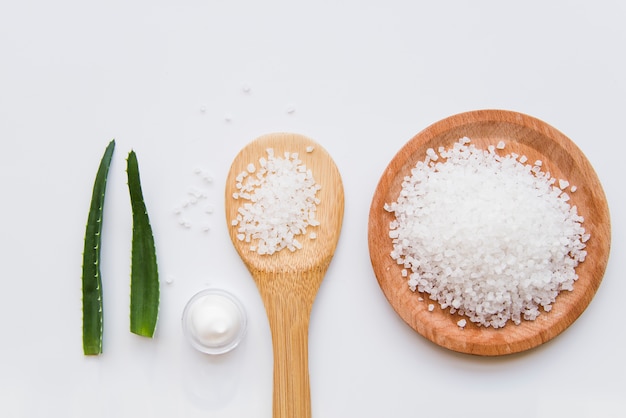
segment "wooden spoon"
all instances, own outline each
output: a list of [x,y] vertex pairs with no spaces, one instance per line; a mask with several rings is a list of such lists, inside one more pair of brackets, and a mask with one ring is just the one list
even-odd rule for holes
[[[419,333],[436,344],[454,351],[483,356],[496,356],[524,351],[538,346],[560,334],[578,318],[589,304],[601,283],[609,256],[611,237],[609,210],[601,184],[592,166],[579,148],[566,136],[545,122],[524,114],[500,110],[479,110],[452,116],[435,123],[412,138],[395,156],[381,177],[372,201],[368,229],[370,257],[380,287],[394,309],[405,322]],[[529,165],[541,159],[543,171],[550,172],[556,179],[566,179],[579,189],[570,193],[570,204],[577,206],[579,215],[584,217],[583,227],[592,235],[587,244],[587,259],[576,268],[579,278],[574,285],[574,290],[561,292],[549,312],[543,312],[535,321],[524,321],[519,325],[508,323],[505,327],[497,329],[476,326],[469,322],[463,330],[456,324],[462,317],[437,308],[432,311],[427,306],[433,302],[425,295],[419,295],[410,291],[401,273],[402,268],[389,255],[392,245],[389,235],[389,222],[394,219],[393,214],[383,209],[384,204],[395,201],[401,189],[404,177],[410,174],[417,161],[424,160],[428,148],[450,147],[465,135],[479,148],[484,149],[503,141],[505,149],[496,151],[503,154],[515,153],[527,156]]]
[[[263,136],[252,142],[240,151],[233,162],[226,181],[226,215],[231,238],[237,251],[255,280],[266,309],[272,336],[274,361],[273,418],[311,418],[310,392],[308,364],[308,326],[314,300],[334,253],[341,230],[344,207],[344,193],[340,174],[330,155],[319,145],[306,137],[296,134],[281,133]],[[317,207],[317,219],[321,225],[309,229],[317,234],[317,238],[301,237],[303,248],[293,252],[285,248],[271,255],[260,255],[250,250],[250,244],[238,239],[237,227],[231,225],[231,221],[236,218],[238,208],[243,204],[242,199],[235,200],[237,176],[245,170],[250,163],[257,165],[261,157],[268,158],[267,148],[272,148],[276,156],[282,158],[285,152],[297,153],[305,166],[312,171],[314,179],[321,187],[317,194],[320,201]]]

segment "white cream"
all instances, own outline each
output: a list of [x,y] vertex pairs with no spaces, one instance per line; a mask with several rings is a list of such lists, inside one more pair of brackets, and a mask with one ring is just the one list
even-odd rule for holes
[[189,338],[192,345],[197,349],[206,353],[215,354],[223,353],[235,347],[244,334],[246,323],[245,312],[239,302],[231,294],[218,290],[206,290],[195,295],[188,303],[183,316],[183,325],[185,333]]
[[241,326],[241,317],[236,305],[232,301],[221,295],[214,294],[212,295],[207,295],[197,300],[191,309],[189,319],[190,330],[192,334],[200,343],[209,347],[216,347],[229,344],[239,333]]

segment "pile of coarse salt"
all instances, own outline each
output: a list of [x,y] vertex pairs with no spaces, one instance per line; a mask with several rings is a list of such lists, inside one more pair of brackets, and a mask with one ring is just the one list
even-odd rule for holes
[[[532,165],[525,163],[528,158],[514,154],[500,156],[496,151],[504,148],[503,141],[485,150],[477,149],[468,138],[462,138],[449,149],[428,149],[426,160],[418,162],[404,181],[397,201],[384,206],[386,210],[395,214],[395,219],[390,224],[389,236],[394,244],[390,256],[403,266],[402,275],[407,278],[410,289],[426,293],[444,309],[450,308],[450,313],[457,313],[482,326],[503,327],[509,319],[516,324],[537,318],[542,307],[547,313],[561,290],[571,290],[578,277],[574,269],[586,257],[585,244],[589,238],[582,225],[583,218],[577,214],[577,207],[568,205],[569,197],[565,190],[570,184],[565,180],[558,181],[547,172],[541,171],[541,160]],[[461,320],[457,324],[463,328],[466,322]]]
[[[316,217],[316,209],[320,201],[315,194],[322,188],[315,180],[311,171],[300,161],[298,153],[284,152],[284,158],[274,155],[274,149],[266,149],[268,155],[259,159],[259,168],[251,162],[246,169],[236,177],[236,187],[238,191],[233,194],[233,198],[247,201],[238,209],[237,218],[231,221],[232,226],[237,228],[237,239],[250,243],[250,250],[262,255],[270,255],[285,248],[294,251],[303,247],[297,237],[307,233],[308,226],[315,227],[320,224]],[[309,239],[317,238],[315,232],[310,232]],[[306,152],[313,152],[313,147],[308,147]]]

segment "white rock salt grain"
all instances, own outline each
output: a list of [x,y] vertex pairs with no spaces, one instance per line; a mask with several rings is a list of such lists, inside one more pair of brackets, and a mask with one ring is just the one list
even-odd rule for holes
[[[502,327],[510,320],[518,325],[523,320],[534,320],[542,311],[549,311],[559,292],[572,289],[577,277],[575,267],[586,258],[585,243],[589,238],[582,226],[583,218],[577,215],[577,208],[568,204],[566,195],[548,174],[525,165],[526,158],[510,155],[503,156],[477,149],[467,138],[462,138],[449,150],[439,150],[439,156],[446,160],[433,164],[428,153],[424,161],[418,162],[402,185],[402,190],[396,202],[385,204],[385,209],[396,214],[388,232],[393,244],[390,256],[407,271],[407,283],[411,290],[426,293],[443,308],[458,314],[481,326]],[[427,309],[435,309],[432,303]]]
[[[259,165],[254,176],[238,175],[236,186],[240,191],[232,196],[245,202],[238,209],[237,218],[231,221],[232,226],[237,228],[237,239],[251,243],[250,250],[262,255],[269,255],[286,248],[293,252],[303,247],[297,236],[307,234],[307,228],[319,226],[319,222],[316,218],[316,212],[319,201],[315,194],[322,188],[316,182],[312,174],[301,161],[298,154],[285,152],[282,158],[274,155],[274,149],[267,149],[267,158],[259,158]],[[311,240],[318,236],[313,232],[308,236]],[[251,172],[249,166],[247,171]]]
[[[186,192],[186,197],[175,207],[173,211],[180,226],[187,230],[195,229],[201,217],[213,212],[207,208],[213,208],[213,205],[202,205],[206,208],[204,211],[200,209],[201,204],[208,200],[210,193],[210,184],[214,179],[207,171],[197,165],[192,170],[193,174],[202,179],[202,184],[188,185]],[[207,232],[206,222],[201,222],[200,230]]]

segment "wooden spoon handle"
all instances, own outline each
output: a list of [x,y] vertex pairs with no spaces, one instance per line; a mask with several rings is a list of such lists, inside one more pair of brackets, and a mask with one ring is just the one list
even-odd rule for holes
[[273,376],[274,381],[273,398],[273,418],[311,418],[311,412],[308,360],[308,318],[292,304],[297,303],[295,299],[278,301],[272,308],[267,308],[272,336],[274,361]]
[[[274,361],[273,418],[311,418],[311,407],[308,362],[308,332],[310,315],[313,303],[323,272],[304,272],[296,275],[290,274],[279,274],[270,280],[264,280],[260,290],[268,317],[272,337]],[[300,285],[308,281],[308,286]]]

